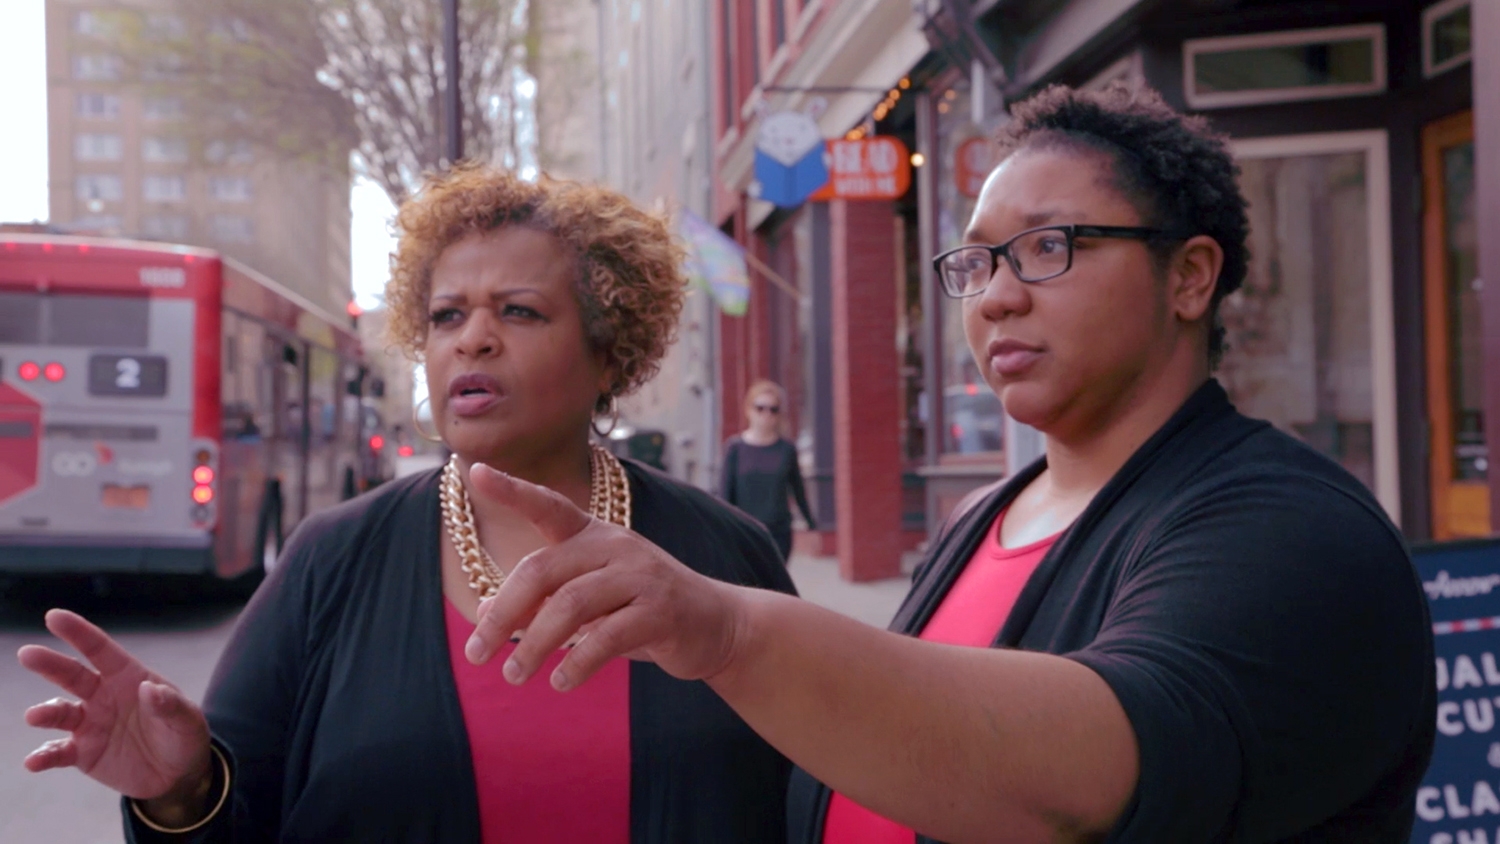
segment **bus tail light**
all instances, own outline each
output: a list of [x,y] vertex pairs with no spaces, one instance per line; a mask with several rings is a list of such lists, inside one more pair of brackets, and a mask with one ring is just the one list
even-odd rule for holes
[[43,372],[44,377],[49,381],[54,382],[59,382],[65,378],[66,374],[66,369],[61,363],[55,362],[50,362],[44,367]]
[[33,361],[25,361],[18,366],[18,376],[24,381],[33,381],[41,375],[41,367]]
[[196,526],[202,528],[212,528],[217,517],[213,505],[217,496],[217,481],[216,454],[214,449],[206,447],[200,442],[199,446],[193,453],[191,476],[192,484],[190,496],[194,506],[191,509],[191,517]]

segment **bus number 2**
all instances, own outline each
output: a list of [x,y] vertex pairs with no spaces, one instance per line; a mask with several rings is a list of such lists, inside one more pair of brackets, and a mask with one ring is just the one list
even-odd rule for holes
[[117,374],[116,372],[115,386],[120,389],[137,390],[141,388],[141,365],[139,361],[133,358],[120,358],[116,364]]

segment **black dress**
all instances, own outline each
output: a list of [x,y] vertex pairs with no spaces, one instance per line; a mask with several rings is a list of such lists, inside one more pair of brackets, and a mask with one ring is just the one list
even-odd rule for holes
[[[451,669],[439,559],[438,474],[437,470],[386,484],[376,491],[309,518],[294,534],[282,559],[245,610],[210,684],[204,707],[216,742],[233,760],[233,799],[210,824],[190,834],[170,837],[147,829],[124,806],[127,841],[297,841],[478,842],[480,835],[478,801],[466,727]],[[704,683],[675,680],[651,663],[629,665],[631,842],[783,842],[788,762],[745,725]],[[633,529],[699,572],[728,582],[795,593],[763,527],[701,492],[632,461],[625,461],[633,495]],[[579,794],[578,811],[588,811],[588,794]]]
[[788,497],[794,497],[809,529],[815,529],[815,522],[807,500],[795,445],[783,438],[768,445],[753,445],[736,436],[727,441],[721,479],[721,494],[724,499],[758,520],[769,530],[784,559],[789,557],[792,541],[792,523]]
[[[1267,424],[1238,414],[1217,382],[1210,380],[1123,466],[1041,560],[996,638],[994,645],[1062,655],[1091,668],[1110,685],[1135,729],[1140,763],[1137,791],[1107,842],[1327,842],[1406,844],[1413,825],[1416,792],[1435,746],[1436,700],[1431,624],[1424,595],[1400,534],[1365,487],[1337,464]],[[938,536],[891,628],[911,635],[922,630],[1002,511],[1046,466],[1040,460],[980,498]],[[799,769],[789,793],[791,842],[821,843],[830,791]]]

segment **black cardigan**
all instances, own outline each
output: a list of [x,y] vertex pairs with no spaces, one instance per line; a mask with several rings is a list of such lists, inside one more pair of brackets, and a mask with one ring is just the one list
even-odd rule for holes
[[[200,831],[176,837],[152,832],[125,810],[128,841],[293,841],[478,842],[480,827],[469,741],[451,669],[439,560],[438,471],[402,479],[309,519],[295,532],[279,564],[245,610],[210,683],[205,708],[215,740],[233,756],[233,802]],[[651,663],[630,665],[631,842],[777,842],[785,839],[784,795],[790,764],[746,726],[704,683],[674,680]],[[795,592],[765,529],[710,496],[628,460],[635,530],[697,571],[732,583]],[[577,794],[578,811],[589,811],[589,794]]]
[[[1237,414],[1217,381],[1203,386],[1120,470],[1044,558],[1022,592],[993,645],[1063,655],[1090,667],[1109,683],[1132,723],[1141,753],[1136,795],[1108,840],[1123,842],[1295,841],[1406,842],[1412,828],[1415,791],[1432,753],[1436,706],[1431,627],[1422,590],[1398,532],[1363,485],[1331,461],[1268,425]],[[938,537],[891,629],[914,635],[924,627],[1002,510],[1045,468],[1041,460],[982,497]],[[797,769],[789,793],[790,842],[821,843],[830,791]]]

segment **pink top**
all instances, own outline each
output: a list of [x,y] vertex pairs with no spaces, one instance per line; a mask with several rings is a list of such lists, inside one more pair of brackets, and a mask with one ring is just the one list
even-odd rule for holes
[[[1060,534],[1018,548],[1008,549],[1000,545],[999,529],[1004,517],[1002,512],[919,636],[921,640],[976,647],[990,647],[1029,578]],[[838,793],[833,793],[826,815],[823,844],[914,844],[915,832],[879,815]]]
[[518,687],[505,682],[500,668],[515,646],[506,644],[485,666],[472,665],[462,651],[474,628],[448,600],[444,600],[450,659],[469,739],[475,775],[483,844],[546,844],[569,841],[627,844],[630,840],[630,768],[629,661],[613,660],[587,683],[561,694],[550,686],[549,677],[567,651],[557,651],[531,680]]

